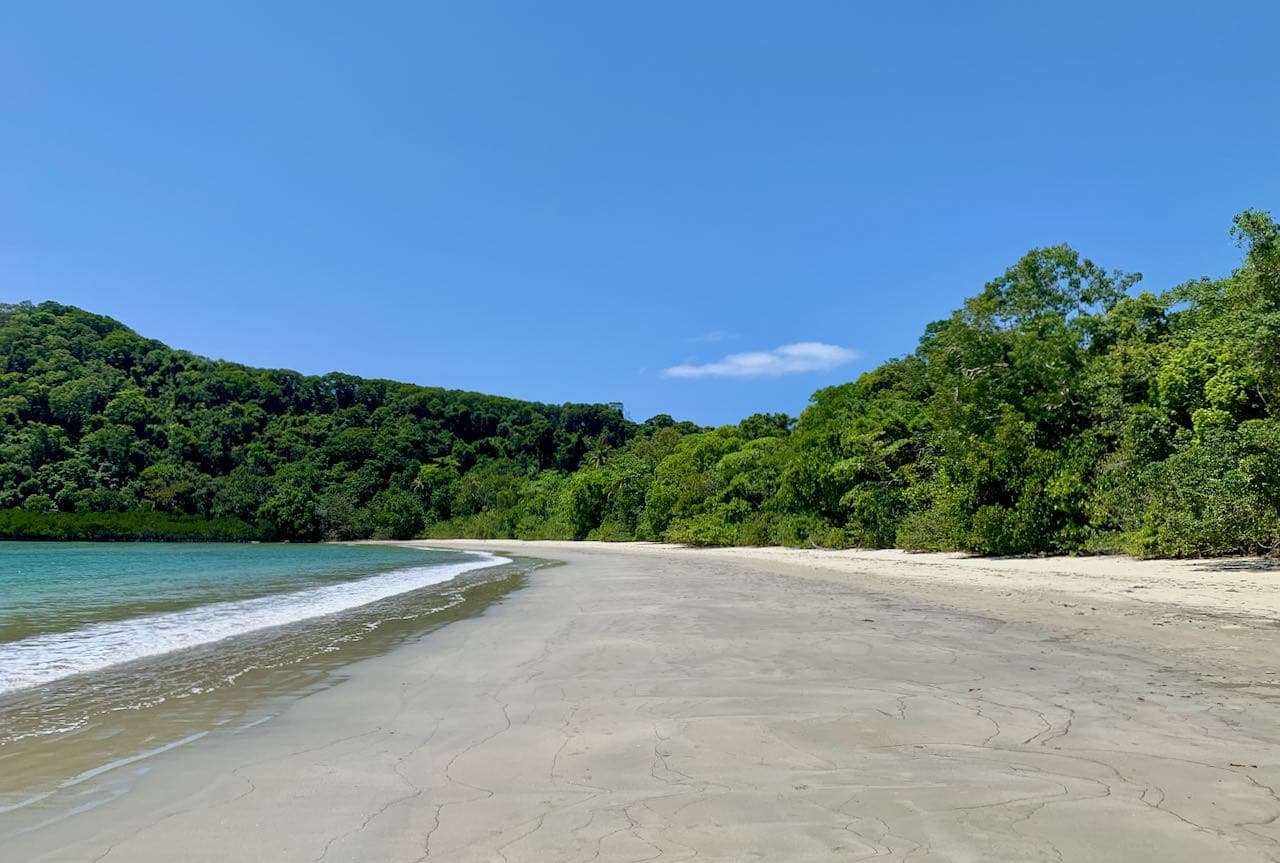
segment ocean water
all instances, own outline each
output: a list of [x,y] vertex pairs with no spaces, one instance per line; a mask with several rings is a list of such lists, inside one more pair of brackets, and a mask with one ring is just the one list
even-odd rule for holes
[[54,828],[65,819],[124,795],[153,759],[214,734],[229,733],[270,720],[289,700],[339,681],[346,664],[381,652],[443,624],[478,612],[522,583],[527,565],[489,554],[374,545],[0,543],[0,836]]

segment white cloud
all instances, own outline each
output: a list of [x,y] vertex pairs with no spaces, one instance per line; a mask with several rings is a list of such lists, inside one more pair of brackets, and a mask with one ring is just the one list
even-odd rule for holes
[[717,361],[700,365],[678,365],[663,370],[660,376],[668,378],[728,377],[745,378],[773,377],[804,372],[827,371],[857,359],[858,353],[847,348],[818,342],[803,342],[781,346],[772,350],[731,354]]

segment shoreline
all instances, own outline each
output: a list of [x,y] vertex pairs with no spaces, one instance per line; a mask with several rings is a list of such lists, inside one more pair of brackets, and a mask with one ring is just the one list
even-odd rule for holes
[[[1203,662],[1205,650],[1237,667],[1280,673],[1280,560],[1271,558],[1139,559],[1115,555],[1018,557],[986,557],[957,552],[906,552],[899,550],[843,550],[778,547],[699,547],[654,543],[487,540],[436,540],[437,547],[452,549],[505,549],[534,556],[579,551],[672,557],[689,561],[765,567],[802,581],[822,582],[885,597],[908,597],[946,610],[1032,624],[1190,656]],[[402,544],[429,544],[425,541],[406,541]]]
[[[433,630],[478,613],[505,593],[522,588],[533,562],[455,554],[418,557],[416,550],[401,549],[355,577],[335,582],[312,581],[300,591],[286,591],[208,603],[126,621],[169,620],[176,614],[200,624],[215,610],[234,611],[247,606],[259,614],[237,619],[245,626],[261,621],[263,613],[277,613],[287,621],[143,656],[0,693],[0,848],[22,833],[46,829],[56,834],[65,818],[131,794],[137,780],[174,755],[173,750],[270,721],[302,697],[341,683],[352,663],[386,653]],[[318,595],[332,610],[309,608],[296,603]],[[352,589],[373,600],[347,606]],[[86,641],[83,629],[70,632]]]
[[1276,860],[1280,773],[1279,713],[1266,668],[1277,669],[1280,572],[1265,561],[1224,569],[1195,569],[1207,563],[1078,558],[998,559],[782,549],[692,549],[652,545],[430,540],[413,545],[505,551],[567,564],[535,571],[527,586],[482,613],[345,669],[346,681],[296,702],[274,720],[169,758],[120,800],[68,822],[56,837],[18,839],[17,859],[74,860],[490,860],[789,859],[1029,860]]

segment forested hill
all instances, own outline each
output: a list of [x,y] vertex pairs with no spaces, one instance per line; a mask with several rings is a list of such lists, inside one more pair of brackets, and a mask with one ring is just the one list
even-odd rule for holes
[[509,505],[520,482],[540,472],[564,473],[576,469],[589,452],[626,445],[642,427],[624,419],[619,405],[548,405],[338,374],[311,376],[209,360],[144,338],[111,319],[52,302],[0,306],[0,511],[0,535],[72,537],[347,539],[372,536],[413,537],[428,523]]
[[662,416],[634,425],[614,406],[547,406],[337,375],[316,378],[207,361],[140,338],[112,321],[58,305],[4,307],[0,321],[0,509],[0,535],[315,537],[450,535],[663,540],[704,544],[789,544],[957,549],[999,554],[1117,550],[1146,555],[1280,554],[1280,228],[1265,212],[1245,211],[1230,229],[1243,254],[1240,268],[1224,278],[1194,280],[1158,293],[1138,292],[1138,277],[1107,271],[1064,246],[1033,250],[924,333],[916,350],[845,384],[816,392],[800,418],[760,415],[709,431]]

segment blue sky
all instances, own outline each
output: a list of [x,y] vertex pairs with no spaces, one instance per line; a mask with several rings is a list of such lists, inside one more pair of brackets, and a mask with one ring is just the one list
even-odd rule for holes
[[1148,289],[1229,271],[1240,259],[1227,234],[1232,214],[1249,206],[1280,211],[1280,112],[1275,111],[1274,36],[1280,29],[1280,4],[712,2],[50,3],[7,4],[0,13],[0,300],[54,299],[117,317],[145,335],[210,356],[309,372],[340,371],[547,401],[621,401],[635,420],[661,412],[714,425],[761,411],[800,412],[810,393],[912,350],[925,324],[946,314],[1031,247],[1068,242],[1103,266],[1144,272]]

